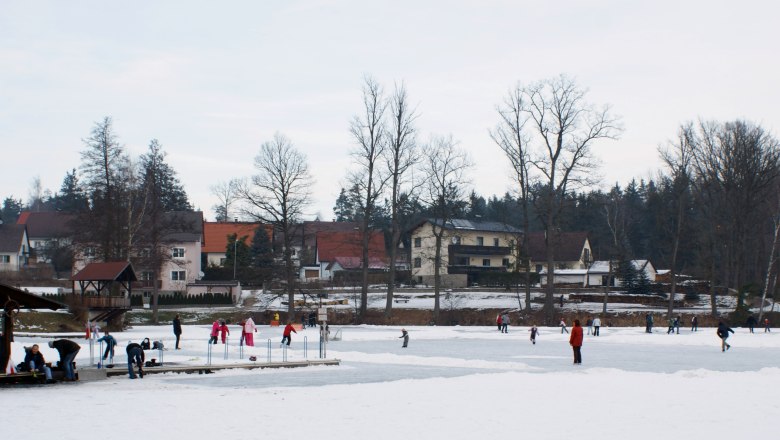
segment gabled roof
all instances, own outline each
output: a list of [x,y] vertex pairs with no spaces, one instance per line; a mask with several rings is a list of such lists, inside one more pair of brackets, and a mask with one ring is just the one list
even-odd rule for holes
[[[497,232],[502,233],[518,234],[522,233],[522,230],[501,222],[485,221],[477,221],[465,219],[452,219],[443,224],[446,229],[461,231]],[[428,219],[422,220],[412,227],[413,230],[418,228],[426,223],[431,223],[439,226],[444,223],[439,219],[429,218]]]
[[116,280],[131,281],[137,281],[137,279],[131,263],[127,261],[120,261],[118,262],[96,263],[90,263],[83,269],[72,277],[72,281],[112,281]]
[[13,253],[18,253],[20,250],[24,240],[24,236],[26,229],[26,225],[12,224],[0,224],[0,252]]
[[[588,237],[587,232],[560,232],[554,235],[553,239],[554,261],[579,261],[582,255],[583,248]],[[527,235],[527,241],[529,249],[529,255],[532,261],[546,261],[546,255],[545,232],[532,232]]]
[[38,238],[44,238],[67,237],[73,234],[71,223],[78,217],[74,214],[54,211],[46,212],[34,212],[26,211],[21,213],[17,220],[17,224],[23,224],[27,226],[28,231],[28,235],[31,239]]
[[[331,262],[340,257],[357,257],[359,260],[362,256],[361,236],[359,232],[355,231],[348,232],[319,232],[316,237],[317,257],[319,262]],[[376,230],[372,232],[369,241],[369,261],[373,258],[386,262],[386,255],[384,243],[384,234],[380,231]]]
[[246,244],[251,246],[255,232],[258,227],[264,227],[270,239],[272,238],[273,226],[254,222],[205,222],[203,226],[204,240],[202,248],[202,252],[207,253],[225,253],[229,235],[236,234],[239,239],[242,237],[247,236]]
[[203,240],[203,213],[200,211],[174,211],[163,214],[163,222],[167,225],[166,229],[165,240],[172,242],[194,242]]

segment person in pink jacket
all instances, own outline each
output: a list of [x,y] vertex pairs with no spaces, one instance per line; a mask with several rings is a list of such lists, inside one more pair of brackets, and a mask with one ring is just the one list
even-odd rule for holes
[[253,320],[250,316],[244,324],[244,333],[245,341],[247,346],[254,346],[253,339],[254,333],[258,331]]
[[220,328],[220,324],[218,320],[215,320],[212,326],[212,330],[211,330],[209,343],[212,344],[217,344],[218,337]]

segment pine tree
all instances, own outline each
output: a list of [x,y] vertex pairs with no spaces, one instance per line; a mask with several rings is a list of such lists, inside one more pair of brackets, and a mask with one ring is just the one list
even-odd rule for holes
[[264,226],[260,224],[255,231],[250,250],[251,260],[252,267],[259,268],[271,268],[274,262],[272,244]]

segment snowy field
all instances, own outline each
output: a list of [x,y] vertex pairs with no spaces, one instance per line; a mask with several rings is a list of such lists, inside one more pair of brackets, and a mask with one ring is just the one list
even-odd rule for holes
[[[493,438],[569,439],[743,438],[775,438],[779,428],[780,402],[775,398],[780,380],[780,332],[751,334],[740,327],[730,339],[733,348],[723,354],[713,328],[702,328],[695,334],[684,328],[679,335],[667,335],[664,327],[646,335],[643,328],[603,328],[600,337],[585,336],[582,367],[573,365],[567,336],[555,328],[543,328],[535,346],[529,342],[528,327],[510,327],[509,334],[501,334],[493,327],[409,327],[410,347],[401,349],[400,327],[350,326],[332,329],[332,334],[341,329],[342,340],[328,344],[328,357],[342,360],[341,366],[259,370],[227,370],[208,375],[160,374],[133,381],[124,376],[100,381],[0,388],[0,401],[5,409],[2,438],[117,439],[159,438],[172,439],[298,439],[306,437],[328,439],[460,439]],[[182,351],[165,351],[166,364],[204,364],[208,326],[184,326]],[[129,340],[162,339],[169,349],[173,346],[170,326],[138,327],[115,335],[119,341],[115,368],[125,369],[124,347]],[[273,361],[282,361],[280,328],[261,327],[254,346],[247,351],[265,362],[270,337]],[[312,328],[294,335],[288,360],[316,359],[318,333]],[[21,361],[23,346],[39,342],[47,361],[57,361],[57,354],[45,344],[46,337],[18,337],[14,346],[14,361]],[[229,343],[228,361],[223,359],[223,345],[215,346],[213,363],[239,362],[235,336]],[[90,363],[88,344],[83,340],[77,363],[83,367]],[[304,352],[303,336],[307,337],[308,352]]]

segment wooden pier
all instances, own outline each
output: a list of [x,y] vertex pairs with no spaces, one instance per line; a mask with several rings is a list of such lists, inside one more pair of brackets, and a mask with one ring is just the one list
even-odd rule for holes
[[[189,365],[170,362],[158,366],[146,367],[143,370],[145,375],[167,373],[204,374],[210,374],[220,370],[239,369],[244,369],[248,370],[257,369],[280,368],[295,368],[324,365],[327,366],[336,366],[340,365],[340,359],[318,359],[316,360],[293,361],[283,362],[253,362],[229,364],[195,365]],[[79,373],[82,380],[98,379],[103,373],[106,377],[123,376],[128,376],[127,365],[124,363],[118,363],[112,368],[80,368]]]

